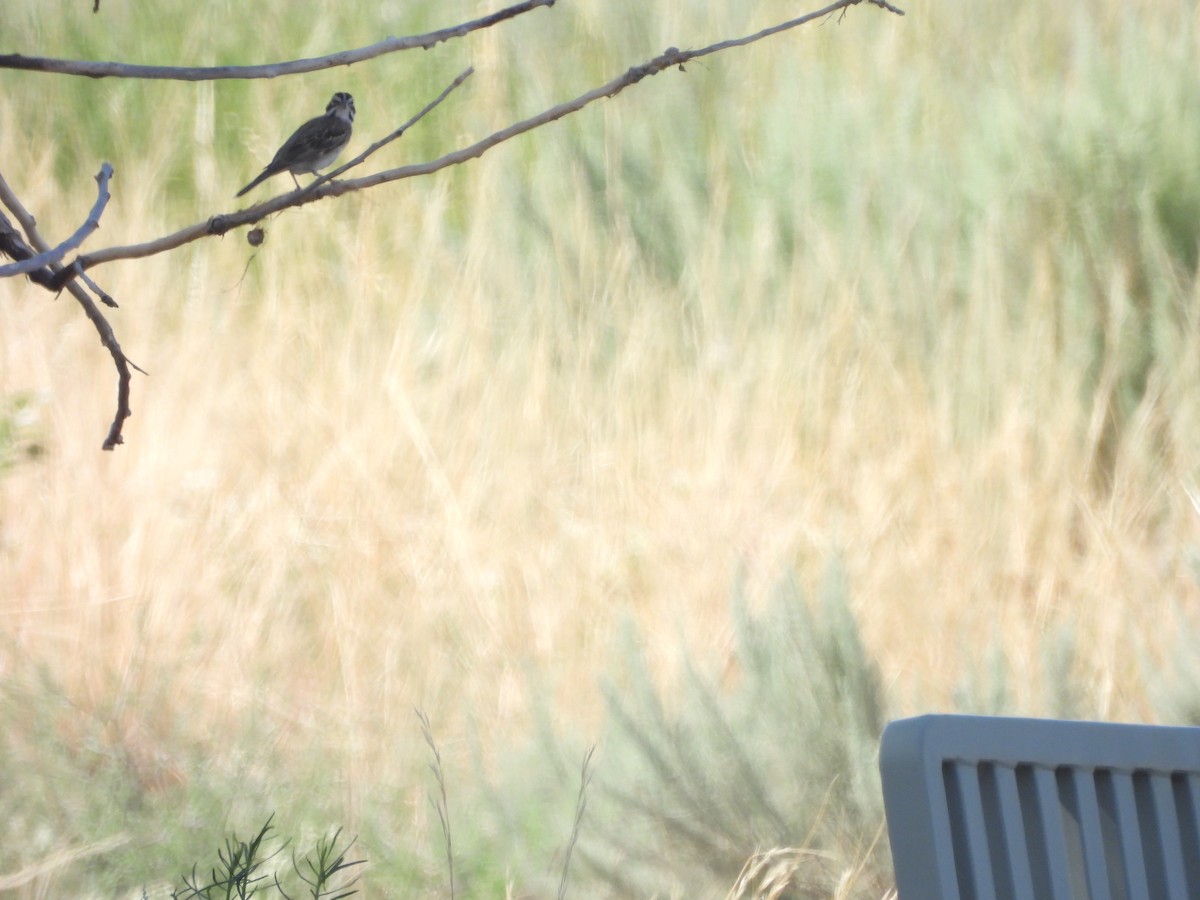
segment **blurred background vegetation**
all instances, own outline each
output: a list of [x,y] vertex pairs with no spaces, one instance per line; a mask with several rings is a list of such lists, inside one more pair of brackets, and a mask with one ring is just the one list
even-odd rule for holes
[[[934,0],[896,17],[869,7],[668,73],[450,171],[282,214],[255,251],[237,233],[94,273],[122,305],[111,317],[125,349],[152,376],[136,379],[125,447],[100,453],[114,402],[112,366],[77,308],[15,279],[0,284],[0,888],[20,897],[162,897],[232,832],[253,836],[268,818],[303,851],[340,824],[363,859],[363,896],[449,896],[433,760],[413,707],[429,714],[447,792],[457,897],[557,897],[569,855],[568,897],[885,897],[892,884],[874,754],[887,718],[941,709],[1200,724],[1200,310],[1196,288],[1200,202],[1200,21],[1185,0],[1105,0],[1085,6]],[[356,149],[407,119],[468,64],[476,76],[375,165],[425,161],[594,86],[670,46],[697,47],[802,14],[795,2],[562,1],[465,41],[293,79],[192,84],[0,73],[0,170],[55,240],[75,229],[103,159],[114,164],[113,200],[90,247],[142,240],[237,207],[232,196],[336,89],[357,98]],[[10,0],[0,5],[0,51],[163,64],[257,63],[315,55],[455,23],[495,8],[475,0],[322,4],[157,3]],[[581,779],[587,804],[574,841]]]

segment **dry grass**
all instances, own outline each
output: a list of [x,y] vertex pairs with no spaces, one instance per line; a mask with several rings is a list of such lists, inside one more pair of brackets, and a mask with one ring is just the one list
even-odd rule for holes
[[[239,734],[248,718],[267,723],[285,756],[324,752],[341,763],[350,820],[380,777],[399,779],[420,746],[411,708],[428,709],[451,756],[470,715],[488,741],[527,726],[529,664],[553,673],[562,718],[591,731],[602,711],[596,678],[612,661],[614,626],[630,615],[650,634],[651,667],[669,683],[682,639],[699,659],[729,661],[729,585],[743,566],[754,598],[787,569],[814,582],[832,552],[844,559],[862,627],[901,713],[948,705],[963,676],[999,644],[1017,670],[1015,705],[1036,712],[1045,635],[1069,626],[1089,709],[1100,717],[1150,718],[1142,659],[1164,653],[1162,622],[1171,609],[1200,612],[1194,564],[1200,521],[1183,488],[1200,478],[1200,348],[1193,272],[1182,272],[1171,341],[1097,483],[1097,449],[1109,394],[1090,391],[1072,336],[1061,337],[1074,284],[1057,260],[1055,239],[1003,200],[1021,194],[1029,169],[974,171],[989,137],[971,142],[971,95],[946,83],[955,59],[938,61],[929,19],[944,18],[962,53],[982,40],[969,14],[934,7],[894,22],[857,8],[846,22],[710,63],[504,148],[463,171],[291,214],[269,224],[267,244],[255,254],[237,235],[96,273],[123,306],[113,317],[127,352],[153,375],[137,380],[126,446],[111,455],[98,451],[114,398],[111,369],[78,310],[18,281],[0,282],[0,396],[32,391],[45,454],[0,476],[0,674],[43,660],[82,709],[115,709],[112,740],[145,762],[147,783],[171,785],[173,741]],[[198,140],[196,203],[176,201],[152,173],[182,171],[173,141],[121,166],[100,243],[147,235],[220,209],[263,154],[213,161],[211,141]],[[2,170],[54,236],[83,204],[84,174],[60,184],[36,137],[16,127],[47,81],[17,78],[0,113]],[[1044,95],[1031,79],[992,79],[977,58],[961,71],[1003,128],[1007,109]],[[207,135],[217,124],[169,103],[161,111],[163,132]],[[467,134],[483,114],[466,95],[432,127]],[[1044,38],[1022,51],[1050,85],[1065,77]],[[1095,42],[1120,44],[1119,3],[1097,11]],[[642,231],[658,211],[672,224],[675,243],[659,253]],[[632,166],[648,166],[662,196],[645,198],[622,179]],[[1037,9],[1037,21],[1070,46],[1068,14]],[[1129,281],[1117,258],[1096,296],[1119,297]],[[355,69],[351,85],[370,123],[370,81]],[[1029,16],[1017,15],[1001,49],[1022,47]],[[498,36],[484,41],[501,66],[517,51]],[[169,695],[178,717],[136,701]],[[1150,32],[1167,13],[1128,13]],[[568,10],[522,24],[522,39]],[[481,71],[493,101],[515,101]],[[528,90],[562,97],[545,75]],[[929,141],[953,134],[924,165]]]

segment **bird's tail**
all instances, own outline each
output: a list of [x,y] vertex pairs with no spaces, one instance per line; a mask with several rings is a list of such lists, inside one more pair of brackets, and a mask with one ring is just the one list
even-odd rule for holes
[[267,167],[253,180],[239,191],[237,192],[236,197],[242,196],[272,175],[277,173]]

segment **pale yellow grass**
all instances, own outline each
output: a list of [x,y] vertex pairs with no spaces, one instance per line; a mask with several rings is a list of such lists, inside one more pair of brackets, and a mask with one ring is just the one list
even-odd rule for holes
[[[414,702],[448,719],[467,709],[499,722],[524,711],[524,666],[531,661],[553,672],[576,715],[594,709],[593,679],[608,663],[613,624],[631,613],[656,637],[650,656],[668,667],[680,634],[711,656],[726,653],[728,589],[739,564],[758,590],[793,565],[810,577],[830,552],[845,555],[863,624],[893,686],[910,703],[936,701],[992,640],[1035,665],[1040,634],[1062,620],[1075,620],[1101,713],[1136,715],[1140,696],[1129,650],[1142,604],[1192,592],[1180,553],[1198,534],[1176,473],[1142,465],[1131,446],[1111,497],[1092,499],[1085,456],[1072,451],[1077,399],[1067,385],[1053,419],[1035,421],[1014,391],[995,431],[963,447],[921,375],[844,284],[820,316],[781,313],[768,329],[716,309],[699,336],[680,333],[681,296],[649,289],[619,242],[588,271],[524,280],[489,225],[477,224],[458,254],[437,244],[437,188],[414,199],[397,194],[294,215],[270,228],[268,243],[239,283],[249,252],[237,238],[106,272],[106,284],[125,304],[114,316],[128,352],[153,374],[136,382],[128,445],[110,456],[97,450],[112,404],[112,375],[94,336],[73,307],[19,284],[5,283],[3,390],[39,392],[47,457],[9,473],[4,489],[3,614],[20,650],[49,660],[67,681],[109,691],[110,680],[174,678],[197,715],[231,713],[211,706],[260,705],[287,719],[313,708],[373,724],[382,734],[410,728]],[[598,321],[612,330],[614,361],[596,376]],[[479,223],[502,221],[503,210],[489,207],[484,166],[478,168]],[[563,296],[594,279],[586,297]]]

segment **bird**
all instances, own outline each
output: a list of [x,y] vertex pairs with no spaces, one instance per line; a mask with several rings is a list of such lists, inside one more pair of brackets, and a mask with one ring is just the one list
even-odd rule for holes
[[336,92],[326,106],[325,113],[304,123],[287,139],[261,173],[235,195],[239,198],[268,178],[283,171],[289,171],[299,190],[298,172],[314,174],[332,164],[350,140],[355,112],[354,100],[348,92]]

